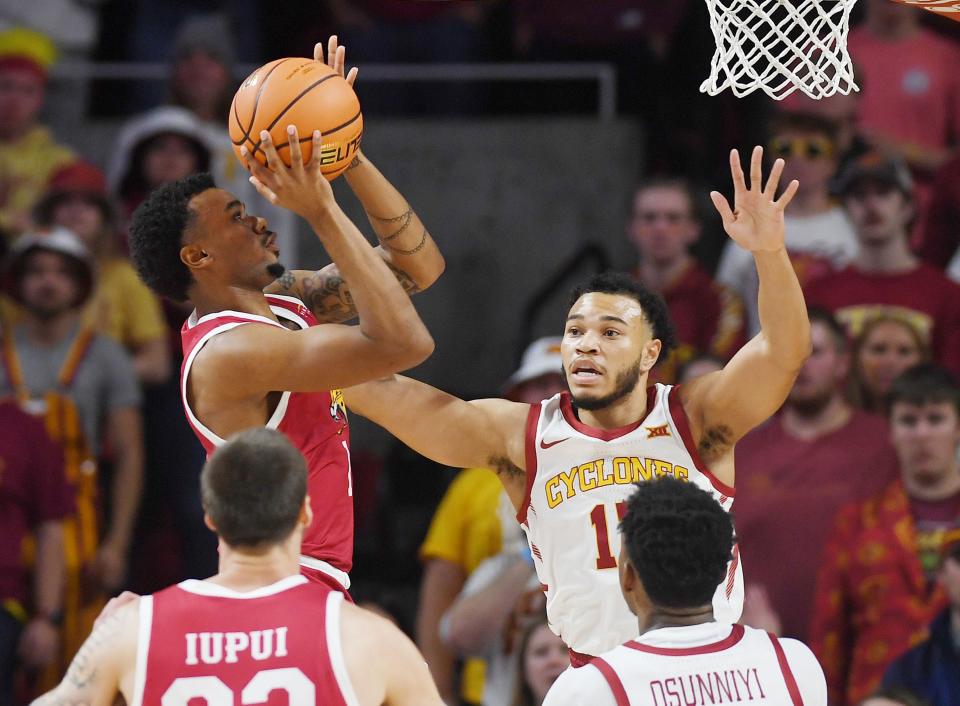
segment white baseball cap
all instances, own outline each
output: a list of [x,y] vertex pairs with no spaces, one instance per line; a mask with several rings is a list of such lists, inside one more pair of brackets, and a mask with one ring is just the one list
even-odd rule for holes
[[527,347],[523,354],[520,367],[508,378],[504,388],[510,388],[549,373],[560,374],[562,369],[561,345],[562,337],[546,337],[535,340]]

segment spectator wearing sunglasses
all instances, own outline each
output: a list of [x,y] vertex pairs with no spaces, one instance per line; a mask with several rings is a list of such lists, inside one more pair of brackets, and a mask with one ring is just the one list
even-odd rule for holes
[[844,207],[854,226],[858,244],[856,257],[845,269],[813,281],[804,289],[807,304],[831,310],[853,338],[860,335],[866,324],[877,317],[898,318],[909,322],[920,333],[935,359],[955,373],[960,373],[960,286],[950,280],[938,269],[921,261],[910,249],[909,234],[915,214],[914,186],[908,168],[903,161],[886,153],[871,151],[853,161],[838,180]]
[[[638,252],[640,262],[633,274],[646,286],[663,295],[676,330],[678,345],[655,369],[658,381],[669,384],[676,381],[678,369],[691,360],[703,354],[711,355],[725,362],[745,343],[745,307],[740,298],[733,290],[717,284],[690,253],[690,248],[699,238],[701,226],[692,189],[686,181],[676,178],[654,178],[640,185],[634,195],[632,216],[627,229],[628,237]],[[753,258],[748,251],[747,256],[754,272]]]
[[[800,186],[785,216],[785,243],[802,285],[846,265],[856,253],[857,243],[853,228],[844,210],[831,195],[830,186],[839,164],[836,123],[821,115],[795,112],[778,114],[772,121],[766,153],[770,160],[781,158],[786,161],[782,178],[788,181],[797,179]],[[747,305],[747,319],[750,336],[759,332],[759,317],[757,309],[759,283],[751,254],[728,241],[716,272],[718,281],[736,291]]]

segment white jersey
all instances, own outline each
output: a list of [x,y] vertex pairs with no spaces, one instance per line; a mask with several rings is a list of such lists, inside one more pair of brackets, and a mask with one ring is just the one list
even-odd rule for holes
[[827,706],[827,690],[823,671],[813,654],[803,643],[790,639],[779,639],[764,631],[738,625],[725,625],[712,622],[694,626],[663,628],[651,631],[600,656],[580,669],[569,669],[556,680],[543,702],[543,706],[652,706],[726,704],[750,704],[777,706]]
[[[526,532],[546,601],[549,626],[573,651],[596,656],[636,636],[637,622],[621,595],[616,560],[620,550],[618,524],[636,482],[666,475],[694,483],[711,494],[729,512],[735,491],[715,478],[699,457],[676,388],[658,384],[648,390],[648,414],[636,424],[616,430],[598,430],[577,420],[568,393],[561,393],[531,408],[526,433],[527,495],[516,517]],[[715,619],[730,624],[739,620],[743,602],[743,577],[736,545],[726,578],[718,587],[713,601]]]

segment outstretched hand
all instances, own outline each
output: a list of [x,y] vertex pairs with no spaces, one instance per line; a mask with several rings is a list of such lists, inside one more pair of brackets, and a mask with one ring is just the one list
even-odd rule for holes
[[334,200],[332,188],[321,171],[321,156],[322,138],[319,130],[314,130],[312,136],[312,154],[306,165],[302,158],[301,141],[295,124],[287,127],[287,142],[289,146],[290,167],[286,166],[280,157],[269,133],[265,130],[260,133],[260,146],[266,158],[267,166],[262,165],[252,157],[246,146],[241,147],[241,157],[251,174],[250,181],[260,194],[271,203],[287,209],[307,219]]
[[734,186],[734,206],[732,210],[726,198],[714,190],[710,196],[722,219],[725,231],[738,245],[752,252],[779,250],[784,247],[784,210],[796,193],[799,183],[795,180],[791,181],[779,199],[774,200],[785,162],[777,158],[772,167],[766,185],[762,185],[762,147],[756,146],[752,153],[750,169],[750,187],[747,188],[738,150],[731,150],[730,157],[731,172]]
[[314,59],[320,62],[324,62],[346,80],[349,85],[353,86],[358,73],[358,68],[353,66],[345,76],[345,46],[338,46],[338,39],[337,35],[332,35],[328,41],[327,60],[324,59],[324,48],[322,42],[316,43],[314,49]]

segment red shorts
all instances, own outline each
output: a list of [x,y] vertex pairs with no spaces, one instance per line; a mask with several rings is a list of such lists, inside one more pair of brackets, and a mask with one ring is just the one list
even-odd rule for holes
[[331,576],[319,570],[301,565],[299,567],[301,575],[305,576],[309,581],[323,585],[340,592],[344,594],[346,598],[350,603],[354,602],[348,591],[335,579]]
[[594,660],[595,656],[580,653],[568,648],[570,659],[570,663],[572,667],[577,668],[585,666]]

